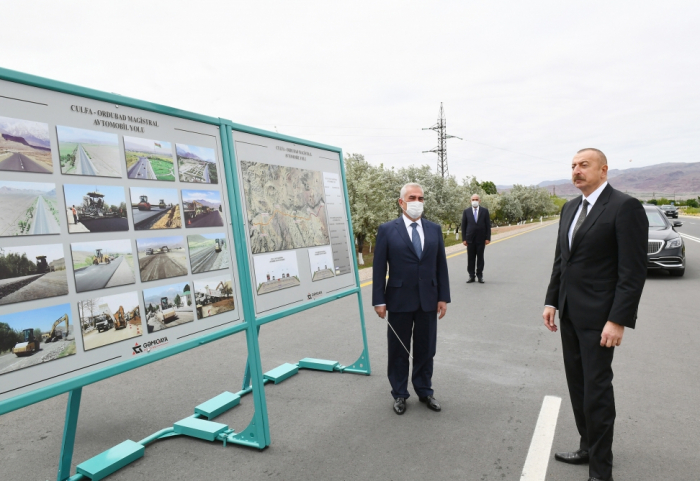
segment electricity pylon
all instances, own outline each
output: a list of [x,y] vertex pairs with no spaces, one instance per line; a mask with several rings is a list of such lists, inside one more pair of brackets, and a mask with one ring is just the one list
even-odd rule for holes
[[447,157],[446,140],[452,138],[456,138],[463,140],[462,138],[456,136],[450,135],[446,133],[446,121],[442,101],[441,103],[438,121],[435,125],[429,128],[424,128],[421,130],[433,130],[438,132],[438,147],[428,151],[423,151],[423,153],[434,152],[438,154],[437,167],[437,171],[443,178],[450,173],[448,171]]

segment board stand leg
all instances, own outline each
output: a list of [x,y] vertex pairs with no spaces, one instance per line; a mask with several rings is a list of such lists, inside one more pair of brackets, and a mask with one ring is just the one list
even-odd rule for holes
[[365,321],[361,291],[357,292],[358,299],[361,327],[363,342],[363,351],[355,363],[343,368],[343,372],[371,375],[371,369],[368,346],[367,336],[365,326]]
[[[249,359],[248,361],[247,359],[244,374],[244,376],[241,389],[245,390],[251,386],[251,375]],[[257,326],[257,334],[259,338],[260,329],[260,326]]]
[[69,392],[66,415],[63,434],[57,481],[66,481],[70,476],[75,439],[82,391],[82,388],[77,388]]

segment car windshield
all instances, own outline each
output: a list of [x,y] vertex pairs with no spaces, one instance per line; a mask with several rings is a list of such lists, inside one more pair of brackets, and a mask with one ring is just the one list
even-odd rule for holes
[[660,211],[656,211],[650,210],[646,210],[646,214],[648,219],[650,228],[666,228],[667,226],[665,218]]
[[661,209],[666,210],[670,210],[674,208],[673,206],[669,205],[668,205],[661,206]]

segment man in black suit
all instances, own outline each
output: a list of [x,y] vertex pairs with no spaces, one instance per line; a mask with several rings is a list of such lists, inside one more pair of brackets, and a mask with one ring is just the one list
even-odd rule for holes
[[[439,225],[422,218],[424,194],[420,184],[410,183],[401,188],[399,204],[403,212],[401,218],[382,224],[378,230],[374,252],[373,281],[373,304],[379,317],[384,319],[389,312],[387,329],[388,343],[388,376],[394,400],[393,409],[398,414],[405,413],[408,396],[409,347],[413,336],[413,363],[412,384],[420,401],[433,411],[440,411],[441,407],[433,395],[432,383],[433,361],[436,351],[437,320],[442,318],[450,301],[449,280],[443,236]],[[385,279],[389,265],[389,280]]]
[[555,312],[559,310],[565,371],[575,420],[580,437],[579,450],[572,452],[555,453],[555,460],[572,464],[589,463],[589,481],[612,480],[613,453],[612,448],[614,421],[616,415],[612,383],[613,373],[611,366],[615,347],[620,346],[625,327],[635,328],[638,306],[646,278],[647,264],[648,221],[644,209],[639,201],[612,188],[607,182],[607,159],[600,150],[589,148],[578,151],[572,162],[572,181],[583,195],[565,203],[561,212],[553,269],[546,297],[543,316],[545,327],[556,333]]
[[491,227],[489,213],[488,209],[480,207],[480,195],[474,194],[471,198],[471,207],[464,210],[462,218],[462,233],[463,245],[467,246],[468,260],[468,269],[469,279],[466,283],[471,283],[475,282],[475,274],[478,279],[478,282],[483,284],[484,254],[485,246],[489,244],[491,239]]

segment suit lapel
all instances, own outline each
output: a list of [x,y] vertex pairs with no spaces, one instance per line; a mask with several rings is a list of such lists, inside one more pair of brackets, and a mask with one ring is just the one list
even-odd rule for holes
[[[408,234],[403,218],[399,217],[394,224],[397,231],[399,235],[404,241],[407,247],[413,256],[418,257],[416,253],[411,239]],[[424,236],[425,234],[425,228],[424,230]]]
[[588,231],[594,224],[599,216],[605,209],[609,199],[612,189],[612,187],[608,184],[602,192],[592,208],[591,211],[586,217],[583,223],[572,240],[571,253],[572,254],[580,243],[582,239]]
[[562,247],[562,252],[567,260],[570,255],[570,250],[568,238],[568,233],[575,214],[581,201],[581,197],[579,197],[577,202],[572,202],[568,211],[563,213],[563,224],[566,228],[562,230],[561,234],[560,243]]

